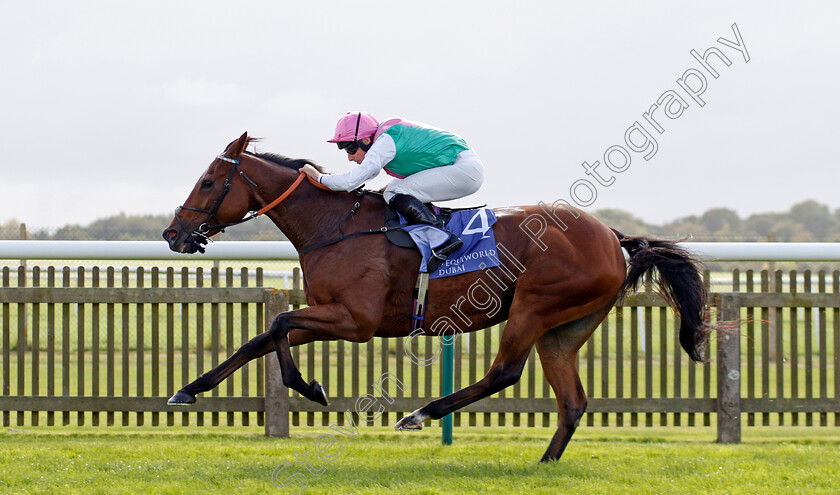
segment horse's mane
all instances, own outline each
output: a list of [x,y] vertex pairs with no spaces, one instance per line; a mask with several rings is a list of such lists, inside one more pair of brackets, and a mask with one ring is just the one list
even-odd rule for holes
[[[246,151],[245,153],[281,166],[283,166],[294,170],[298,170],[306,164],[312,165],[317,170],[322,173],[324,172],[321,166],[311,160],[290,158],[281,154],[266,152],[250,152]],[[260,141],[259,138],[252,138],[248,137],[248,144]]]

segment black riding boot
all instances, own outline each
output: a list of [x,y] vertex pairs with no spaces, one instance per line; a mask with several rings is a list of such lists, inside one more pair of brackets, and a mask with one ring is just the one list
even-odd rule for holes
[[443,222],[436,217],[422,202],[412,196],[403,194],[395,194],[389,203],[391,207],[403,215],[410,224],[420,224],[431,225],[441,229],[450,236],[443,244],[432,250],[432,255],[442,261],[462,247],[463,243],[459,237],[448,230],[444,228]]

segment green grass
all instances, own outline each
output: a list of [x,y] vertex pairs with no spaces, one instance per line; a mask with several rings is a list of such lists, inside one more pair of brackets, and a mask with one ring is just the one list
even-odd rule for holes
[[[840,482],[836,467],[840,433],[836,428],[745,428],[742,445],[714,444],[715,432],[710,428],[580,428],[560,463],[538,464],[553,429],[456,428],[454,446],[441,446],[439,428],[429,428],[417,433],[400,433],[387,428],[364,428],[356,440],[325,428],[295,428],[291,439],[265,438],[259,428],[221,428],[199,431],[186,428],[122,428],[118,429],[68,428],[0,430],[3,454],[0,458],[0,493],[293,493],[302,486],[298,481],[281,488],[272,483],[272,472],[284,462],[293,463],[278,474],[280,481],[298,472],[308,480],[307,493],[406,493],[433,494],[456,493],[704,493],[835,493]],[[325,464],[314,452],[318,438],[331,433],[337,439],[329,453],[335,459]],[[295,455],[308,451],[313,471],[324,471],[318,477],[295,463]]]

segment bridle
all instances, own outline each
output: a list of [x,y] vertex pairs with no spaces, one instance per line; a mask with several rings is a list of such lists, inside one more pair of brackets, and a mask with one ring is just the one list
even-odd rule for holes
[[[233,177],[237,172],[246,181],[254,196],[258,197],[255,189],[257,185],[239,168],[240,160],[227,157],[220,153],[216,158],[225,162],[232,164],[231,169],[223,184],[222,188],[209,209],[200,208],[182,205],[175,209],[175,218],[181,227],[182,231],[187,231],[179,214],[183,210],[193,211],[207,215],[208,220],[200,225],[189,234],[189,238],[199,252],[205,253],[204,245],[212,241],[207,234],[214,230],[224,231],[227,227],[241,224],[254,219],[266,213],[286,199],[308,176],[301,170],[299,170],[299,177],[277,198],[259,210],[250,212],[247,216],[237,221],[226,223],[220,223],[216,215],[231,186]],[[313,184],[321,188],[325,187],[309,179]],[[211,224],[214,220],[217,224]]]

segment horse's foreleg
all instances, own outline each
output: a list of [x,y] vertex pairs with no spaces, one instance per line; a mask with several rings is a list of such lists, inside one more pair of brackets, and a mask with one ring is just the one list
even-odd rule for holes
[[[267,354],[275,349],[269,333],[265,332],[252,339],[237,350],[232,356],[216,367],[200,376],[194,381],[184,387],[169,399],[168,404],[173,405],[189,405],[196,401],[196,395],[213,389],[231,374],[252,360]],[[318,335],[313,332],[301,331],[290,334],[291,345],[299,345],[320,339]]]
[[360,332],[346,307],[340,304],[328,304],[326,305],[312,306],[279,315],[275,318],[269,331],[280,364],[284,385],[298,392],[305,397],[324,406],[328,405],[327,395],[321,384],[314,380],[307,384],[303,379],[293,359],[290,348],[289,333],[292,329],[304,329],[316,332],[323,335],[325,339],[333,339],[340,338],[353,341],[362,341],[369,340],[373,335],[373,331],[368,335]]
[[196,394],[208,391],[214,388],[229,375],[250,361],[266,354],[274,348],[268,332],[264,332],[252,339],[241,347],[229,358],[218,366],[203,374],[180,390],[167,401],[169,405],[186,405],[194,403]]

